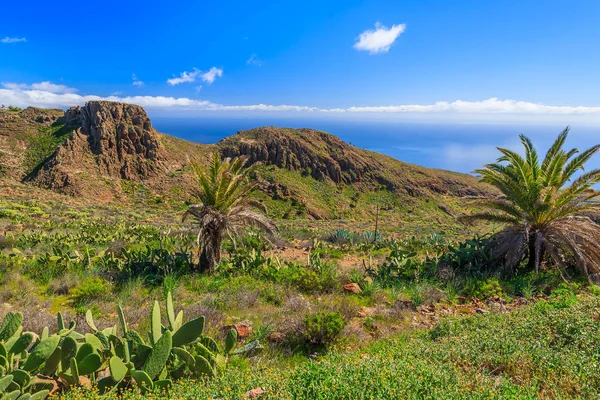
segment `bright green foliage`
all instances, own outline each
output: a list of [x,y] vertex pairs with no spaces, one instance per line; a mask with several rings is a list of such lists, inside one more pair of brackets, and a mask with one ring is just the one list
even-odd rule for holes
[[[116,328],[112,327],[98,330],[89,311],[86,315],[86,322],[95,332],[82,335],[75,331],[75,323],[71,322],[67,329],[61,314],[56,315],[60,334],[50,334],[49,328],[44,328],[39,342],[34,344],[30,355],[24,350],[33,342],[34,334],[27,332],[22,334],[22,314],[14,313],[7,317],[2,328],[7,336],[12,333],[9,341],[0,341],[0,394],[7,398],[44,398],[52,388],[43,382],[33,383],[32,373],[40,373],[52,377],[60,377],[71,388],[80,386],[80,377],[87,377],[98,387],[99,393],[105,394],[129,387],[134,381],[143,392],[155,389],[166,390],[172,387],[172,379],[199,374],[201,370],[213,375],[225,366],[227,360],[219,351],[219,347],[214,340],[202,335],[204,327],[204,316],[183,324],[183,312],[174,317],[172,296],[168,293],[167,312],[170,316],[169,327],[180,327],[175,331],[162,327],[159,305],[155,303],[152,310],[151,323],[155,332],[149,332],[149,347],[135,330],[127,329],[123,312],[119,309],[123,336],[118,338]],[[200,357],[195,347],[204,348],[208,367],[197,365],[196,358]],[[108,366],[111,375],[96,382],[96,373]],[[229,352],[236,343],[229,338],[226,345]],[[200,341],[209,343],[214,352],[203,346]],[[174,335],[180,347],[173,347]]]
[[147,390],[151,390],[153,387],[153,382],[149,375],[145,372],[140,370],[135,370],[131,372],[131,374],[136,383],[141,386]]
[[224,348],[225,354],[229,354],[237,342],[237,331],[234,329],[230,329],[226,336],[225,341],[225,346]]
[[13,380],[13,376],[11,375],[7,375],[1,378],[0,379],[0,393],[4,392],[9,386]]
[[21,325],[23,321],[23,314],[19,313],[9,312],[4,318],[2,324],[0,328],[0,341],[5,341],[11,338],[17,331]]
[[331,344],[337,337],[345,325],[345,322],[342,316],[339,312],[323,312],[309,315],[305,318],[306,332],[305,330],[306,340],[310,343],[319,346]]
[[174,311],[173,301],[171,292],[168,292],[166,305],[167,315],[170,327],[172,331],[176,331],[179,327],[176,327],[176,320],[175,316]]
[[96,371],[100,368],[102,364],[102,360],[99,354],[93,353],[88,355],[79,362],[78,361],[78,366],[79,374],[84,375],[89,375]]
[[249,193],[256,185],[256,181],[250,179],[255,167],[245,168],[246,158],[238,158],[221,160],[220,154],[214,153],[208,169],[204,167],[201,163],[195,162],[191,165],[196,177],[199,188],[197,195],[199,204],[190,206],[183,216],[184,221],[187,216],[193,217],[198,223],[199,231],[197,239],[198,247],[201,252],[200,261],[200,269],[212,272],[221,259],[221,248],[225,236],[234,237],[239,234],[239,229],[248,226],[258,227],[272,236],[278,228],[264,215],[252,211],[252,207],[258,208],[266,212],[265,205],[249,198]]
[[214,368],[208,360],[202,356],[196,356],[195,359],[195,372],[199,374],[203,374],[208,376],[212,378],[215,374]]
[[27,347],[32,343],[33,339],[33,334],[28,332],[22,335],[17,339],[9,350],[9,353],[14,354],[19,354],[26,350]]
[[193,320],[189,321],[182,326],[174,333],[173,338],[173,346],[178,347],[189,344],[195,340],[202,335],[204,328],[205,320],[205,316],[201,316]]
[[495,163],[491,163],[476,171],[485,182],[497,188],[502,195],[494,199],[483,199],[477,203],[487,211],[467,216],[465,220],[482,220],[507,224],[506,228],[496,235],[497,253],[505,258],[507,269],[514,269],[527,254],[530,269],[537,272],[544,258],[549,258],[561,269],[574,265],[587,275],[600,272],[600,248],[596,245],[600,238],[600,227],[584,213],[598,209],[599,203],[593,200],[598,195],[592,187],[600,181],[600,168],[576,175],[584,169],[586,162],[600,150],[600,144],[581,152],[577,149],[566,150],[562,149],[570,129],[566,128],[559,136],[541,161],[531,141],[523,135],[519,136],[525,151],[524,156],[505,148],[497,148],[503,154]]
[[54,335],[42,340],[36,345],[32,352],[28,357],[23,368],[27,371],[33,371],[40,367],[43,363],[47,361],[56,349],[61,339],[59,335]]
[[152,341],[155,345],[161,337],[162,333],[161,315],[160,310],[159,303],[155,300],[152,310],[151,321],[151,325]]
[[91,310],[87,310],[86,312],[85,319],[87,324],[94,332],[98,330],[95,325],[92,314]]
[[162,370],[166,364],[172,348],[172,337],[170,331],[166,331],[154,345],[142,369],[152,378],[155,378]]
[[111,377],[116,381],[120,381],[127,375],[128,369],[121,359],[116,356],[112,356],[109,362],[109,366]]
[[128,331],[128,329],[124,314],[122,309],[121,306],[117,306],[117,308],[119,319],[121,325],[122,333],[124,336],[127,335]]

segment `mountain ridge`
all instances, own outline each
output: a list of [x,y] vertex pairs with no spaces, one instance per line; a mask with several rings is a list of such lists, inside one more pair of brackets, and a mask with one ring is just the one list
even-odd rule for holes
[[[103,101],[92,101],[81,107],[72,107],[61,115],[59,111],[28,108],[16,114],[0,113],[0,153],[8,150],[5,142],[3,147],[1,138],[22,136],[18,146],[12,146],[22,153],[21,159],[28,159],[38,130],[38,136],[50,135],[53,148],[40,152],[45,155],[33,169],[22,168],[22,179],[30,184],[73,196],[87,197],[106,202],[123,202],[131,199],[131,192],[144,190],[147,195],[174,201],[190,201],[195,182],[189,164],[192,158],[206,163],[211,153],[219,150],[223,157],[246,156],[249,163],[263,163],[256,176],[263,199],[291,203],[299,216],[303,212],[315,218],[331,218],[341,208],[352,208],[353,197],[384,189],[408,204],[431,200],[442,204],[445,197],[458,199],[463,197],[488,195],[491,190],[474,176],[408,164],[382,154],[354,147],[333,134],[306,128],[296,129],[267,126],[238,132],[214,144],[200,144],[186,141],[156,131],[144,109],[140,106]],[[6,120],[19,120],[27,134],[20,133]],[[18,178],[14,171],[9,178]]]

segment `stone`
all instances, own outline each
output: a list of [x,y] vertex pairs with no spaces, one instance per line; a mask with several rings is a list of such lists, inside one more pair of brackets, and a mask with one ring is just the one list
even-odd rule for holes
[[264,389],[260,388],[255,388],[248,391],[244,393],[244,397],[249,399],[253,399],[261,397],[265,392]]
[[271,332],[266,336],[267,341],[274,343],[281,343],[286,340],[286,336],[284,333],[280,332]]
[[237,333],[238,339],[244,339],[250,336],[252,333],[253,323],[247,320],[245,320],[240,322],[224,326],[223,329],[224,332],[227,332],[232,329],[235,329]]
[[343,287],[345,292],[349,293],[358,294],[362,292],[362,290],[358,284],[356,283],[348,283],[350,284],[345,284]]

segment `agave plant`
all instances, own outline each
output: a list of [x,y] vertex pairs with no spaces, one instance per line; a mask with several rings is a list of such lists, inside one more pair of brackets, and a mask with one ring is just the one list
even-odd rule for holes
[[251,179],[251,174],[256,166],[245,167],[246,159],[242,157],[222,160],[219,154],[215,153],[212,158],[208,168],[197,162],[192,162],[192,166],[199,188],[196,194],[199,200],[198,204],[190,206],[183,216],[183,220],[190,216],[198,222],[199,230],[197,241],[200,254],[199,270],[212,272],[220,261],[222,244],[226,235],[235,242],[235,237],[239,235],[241,229],[252,226],[260,229],[273,236],[278,228],[264,215],[252,210],[253,206],[266,213],[266,208],[262,203],[248,198],[250,191],[255,187],[255,183]]
[[562,150],[569,131],[568,126],[559,135],[541,162],[531,141],[523,135],[519,135],[525,151],[524,157],[513,151],[503,148],[497,148],[503,155],[494,163],[488,164],[476,171],[484,181],[497,188],[501,194],[498,198],[477,201],[486,210],[463,218],[467,220],[484,220],[508,224],[495,237],[497,255],[504,255],[507,267],[511,272],[523,259],[528,258],[528,267],[538,272],[542,262],[549,258],[562,270],[573,264],[588,276],[600,272],[600,227],[589,218],[589,212],[599,209],[599,204],[591,200],[598,194],[592,186],[600,181],[600,169],[583,172],[585,163],[600,150],[600,144],[581,152],[577,149]]

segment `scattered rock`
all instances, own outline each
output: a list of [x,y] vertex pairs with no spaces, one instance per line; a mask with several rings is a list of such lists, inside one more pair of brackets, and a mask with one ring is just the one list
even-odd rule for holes
[[345,284],[343,287],[345,292],[351,293],[358,294],[362,292],[362,290],[358,284],[356,283],[348,283],[350,284]]
[[32,383],[32,385],[39,384],[48,384],[52,385],[52,389],[51,389],[49,394],[52,395],[56,394],[61,391],[63,390],[62,384],[62,382],[60,386],[58,381],[56,380],[44,375],[37,375],[34,379]]
[[395,301],[394,306],[395,308],[402,309],[415,309],[412,299],[400,298]]
[[240,322],[229,325],[223,326],[223,331],[227,332],[232,329],[235,329],[237,333],[238,339],[243,339],[249,337],[252,333],[253,323],[247,320],[245,320]]
[[258,387],[260,388],[255,388],[248,391],[244,393],[244,397],[246,398],[253,399],[261,397],[264,393],[265,392],[262,388]]
[[286,340],[286,336],[284,333],[280,332],[272,332],[268,334],[266,338],[269,342],[276,343],[280,343]]

